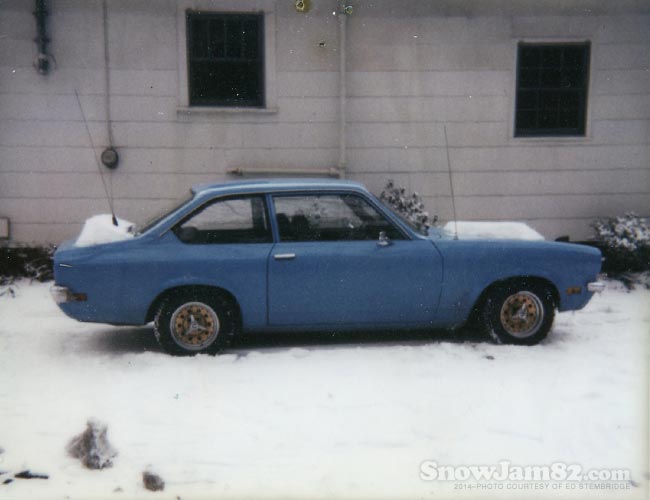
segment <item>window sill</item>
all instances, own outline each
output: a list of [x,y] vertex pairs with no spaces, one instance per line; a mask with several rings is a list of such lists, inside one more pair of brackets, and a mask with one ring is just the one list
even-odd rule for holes
[[510,142],[518,143],[541,144],[546,145],[579,144],[583,144],[592,142],[592,137],[586,135],[584,136],[518,136],[520,137],[515,136],[510,138]]
[[275,114],[278,112],[278,108],[239,107],[222,107],[186,106],[177,107],[177,115],[222,115],[245,114]]

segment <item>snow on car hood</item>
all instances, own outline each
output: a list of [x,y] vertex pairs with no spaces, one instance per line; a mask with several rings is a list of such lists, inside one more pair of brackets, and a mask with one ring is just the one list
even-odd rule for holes
[[472,221],[450,221],[442,228],[445,233],[455,234],[456,225],[459,239],[512,239],[519,240],[540,241],[545,239],[542,235],[526,224],[521,222],[503,221],[490,222]]
[[125,240],[134,237],[130,231],[134,223],[121,219],[117,219],[118,226],[112,225],[112,214],[96,215],[86,220],[81,232],[74,244],[78,247],[83,247]]

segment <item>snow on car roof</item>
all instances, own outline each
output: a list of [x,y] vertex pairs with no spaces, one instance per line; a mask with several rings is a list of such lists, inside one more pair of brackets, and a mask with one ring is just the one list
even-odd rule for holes
[[351,188],[367,190],[362,184],[353,181],[338,179],[316,178],[271,179],[258,179],[242,181],[226,181],[211,183],[198,184],[193,186],[192,190],[195,194],[202,193],[206,191],[229,192],[239,192],[245,190],[255,190],[270,191],[275,190],[298,189],[304,188],[311,189],[320,187],[329,189],[336,188]]

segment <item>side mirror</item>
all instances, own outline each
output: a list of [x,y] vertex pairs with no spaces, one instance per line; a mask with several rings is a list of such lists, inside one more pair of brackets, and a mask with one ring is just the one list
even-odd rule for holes
[[191,243],[195,241],[198,235],[198,231],[195,227],[191,226],[185,226],[177,229],[175,233],[179,240],[185,243]]
[[377,245],[381,247],[385,247],[391,245],[392,243],[389,237],[387,236],[385,231],[380,231],[379,236],[377,243]]

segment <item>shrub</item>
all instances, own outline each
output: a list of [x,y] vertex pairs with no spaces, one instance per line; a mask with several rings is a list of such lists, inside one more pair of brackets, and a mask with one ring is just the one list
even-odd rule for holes
[[39,281],[47,281],[53,279],[52,264],[52,258],[55,248],[51,246],[46,247],[0,247],[0,284],[5,284],[14,278],[25,277]]
[[640,217],[633,213],[628,213],[623,216],[612,217],[595,221],[593,225],[596,232],[596,239],[602,243],[601,249],[605,258],[605,268],[613,273],[636,272],[650,270],[650,229],[645,218]]
[[405,188],[395,184],[393,180],[388,180],[386,185],[380,194],[380,198],[392,208],[406,219],[414,224],[420,231],[424,231],[436,223],[438,217],[431,218],[429,214],[425,209],[423,201],[417,192],[410,194],[407,193]]

